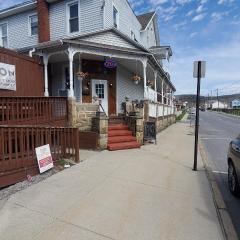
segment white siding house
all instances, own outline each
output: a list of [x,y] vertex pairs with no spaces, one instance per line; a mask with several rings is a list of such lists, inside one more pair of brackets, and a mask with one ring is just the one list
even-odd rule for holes
[[228,107],[227,104],[219,101],[216,101],[211,104],[213,110],[214,109],[223,109]]
[[[124,0],[32,0],[0,11],[0,32],[2,24],[7,24],[7,43],[4,47],[12,48],[22,53],[41,56],[44,64],[45,88],[45,96],[58,96],[66,94],[80,102],[85,103],[91,103],[95,95],[99,95],[99,91],[105,90],[104,94],[100,94],[104,99],[105,105],[109,115],[119,114],[122,110],[121,105],[127,96],[130,100],[147,100],[164,104],[173,109],[173,95],[175,88],[171,81],[170,76],[163,68],[162,59],[168,59],[172,55],[171,47],[161,47],[156,12],[152,12],[136,16],[128,1]],[[38,34],[30,34],[37,30]],[[114,65],[109,67],[108,62]],[[6,31],[3,26],[2,33]],[[136,77],[140,80],[135,81]]]

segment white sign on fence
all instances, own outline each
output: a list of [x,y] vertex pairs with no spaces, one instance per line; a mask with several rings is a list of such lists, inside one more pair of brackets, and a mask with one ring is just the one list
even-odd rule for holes
[[200,68],[201,72],[200,70],[200,75],[199,77],[201,78],[205,78],[206,66],[206,61],[194,61],[193,76],[194,78],[198,78],[198,70],[200,65],[201,70]]
[[39,168],[40,172],[41,173],[45,172],[50,169],[53,168],[53,162],[52,158],[49,144],[47,145],[46,145],[39,147],[34,150],[36,150],[36,154]]
[[0,89],[11,90],[16,91],[16,70],[15,65],[6,64],[4,63],[0,63]]

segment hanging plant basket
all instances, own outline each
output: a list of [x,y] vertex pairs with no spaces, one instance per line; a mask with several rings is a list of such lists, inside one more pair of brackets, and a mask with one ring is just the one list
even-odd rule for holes
[[152,87],[154,84],[154,82],[149,80],[147,82],[147,86]]
[[141,77],[139,75],[135,74],[132,76],[132,80],[133,80],[135,84],[139,84],[140,80],[141,82]]
[[81,71],[76,74],[78,78],[86,79],[88,76],[89,75],[88,72],[85,72],[85,73]]

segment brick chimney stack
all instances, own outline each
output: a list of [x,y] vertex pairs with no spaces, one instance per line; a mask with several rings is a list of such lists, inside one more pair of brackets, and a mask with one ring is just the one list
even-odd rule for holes
[[50,31],[49,14],[49,6],[46,0],[37,0],[37,4],[38,20],[38,33],[39,43],[50,41]]

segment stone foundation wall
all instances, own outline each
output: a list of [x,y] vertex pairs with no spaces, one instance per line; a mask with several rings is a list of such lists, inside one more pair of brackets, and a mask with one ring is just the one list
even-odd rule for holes
[[[176,123],[176,116],[174,115],[168,115],[170,116],[160,117],[158,118],[156,122],[157,131],[158,133],[160,132],[169,126],[175,123]],[[155,121],[155,118],[150,118],[150,121]]]
[[97,110],[98,112],[99,107],[97,104],[85,103],[79,103],[73,100],[69,100],[69,109],[68,107],[69,113],[69,120],[70,126],[79,128],[80,131],[92,131],[92,127],[93,119],[96,115]]
[[102,116],[95,116],[92,120],[92,131],[98,133],[98,141],[97,145],[98,149],[102,150],[107,149],[108,139],[108,117]]

